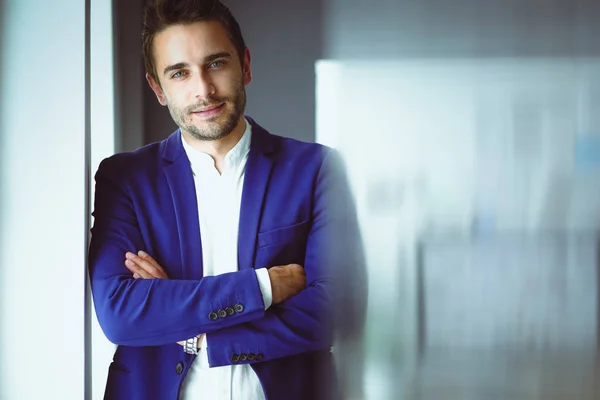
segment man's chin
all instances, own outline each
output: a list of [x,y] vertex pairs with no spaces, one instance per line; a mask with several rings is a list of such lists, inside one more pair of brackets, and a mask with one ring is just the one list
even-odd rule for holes
[[223,113],[212,118],[200,121],[188,121],[190,122],[186,130],[193,137],[199,140],[206,141],[212,141],[222,139],[230,135],[234,131],[237,124],[233,124],[230,118],[228,118]]
[[213,141],[221,139],[226,137],[232,132],[216,131],[208,132],[200,130],[194,129],[187,129],[191,136],[198,140],[207,141]]

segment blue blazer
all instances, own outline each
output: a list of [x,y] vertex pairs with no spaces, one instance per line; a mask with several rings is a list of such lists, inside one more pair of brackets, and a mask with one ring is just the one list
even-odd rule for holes
[[[184,353],[176,342],[203,333],[207,334],[209,363],[213,366],[250,363],[261,383],[268,400],[336,399],[343,396],[337,384],[331,349],[334,336],[351,335],[361,328],[365,309],[366,283],[362,249],[353,204],[343,170],[336,152],[324,146],[272,135],[249,118],[253,132],[242,194],[238,244],[238,272],[203,278],[201,240],[195,188],[190,163],[182,145],[179,130],[163,141],[105,159],[96,173],[94,220],[89,255],[89,270],[94,303],[99,322],[107,338],[118,346],[109,370],[105,399],[142,400],[176,400],[184,378],[195,357]],[[304,265],[308,286],[299,294],[265,311],[254,268],[291,264]],[[147,251],[164,268],[170,279],[135,280],[124,265],[125,252]]]

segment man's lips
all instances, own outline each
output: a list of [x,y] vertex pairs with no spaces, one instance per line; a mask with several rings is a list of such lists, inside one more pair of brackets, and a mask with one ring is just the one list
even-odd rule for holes
[[193,113],[203,113],[211,111],[221,107],[223,104],[223,103],[221,104],[213,105],[195,110],[194,109]]
[[194,111],[191,113],[193,114],[200,117],[211,117],[218,114],[223,108],[225,103],[220,104],[208,106]]

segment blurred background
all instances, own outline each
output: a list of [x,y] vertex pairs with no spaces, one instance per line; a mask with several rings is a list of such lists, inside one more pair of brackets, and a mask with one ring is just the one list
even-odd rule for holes
[[[305,0],[301,2],[225,0],[239,21],[253,57],[253,81],[248,88],[248,114],[273,133],[337,147],[344,156],[356,202],[367,258],[370,292],[364,338],[333,350],[341,361],[341,376],[350,399],[472,400],[503,399],[600,399],[598,379],[600,222],[600,2],[589,0],[370,0]],[[86,288],[85,259],[93,174],[102,158],[166,138],[175,128],[167,110],[159,105],[144,79],[140,37],[142,1],[67,0],[53,3],[30,0],[0,0],[0,399],[101,399],[113,348],[98,327]]]

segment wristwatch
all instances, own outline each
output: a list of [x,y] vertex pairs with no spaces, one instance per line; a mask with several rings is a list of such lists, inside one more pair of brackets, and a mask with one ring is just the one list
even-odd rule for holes
[[199,336],[195,336],[195,337],[187,339],[185,342],[184,348],[184,352],[185,352],[189,354],[198,355],[198,340]]

